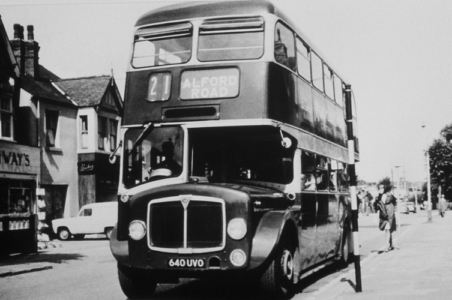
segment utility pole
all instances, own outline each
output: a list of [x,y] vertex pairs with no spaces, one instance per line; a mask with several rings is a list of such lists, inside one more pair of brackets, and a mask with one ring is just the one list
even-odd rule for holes
[[[426,160],[427,180],[427,207],[428,223],[432,223],[432,211],[431,192],[430,172],[430,159],[428,145],[427,143],[426,156]],[[426,127],[424,123],[421,128],[425,128]]]
[[360,255],[359,253],[360,247],[358,229],[358,215],[357,192],[357,188],[355,164],[355,138],[353,130],[353,115],[352,108],[351,89],[351,85],[346,84],[345,87],[346,113],[347,132],[348,140],[348,146],[349,162],[348,167],[350,179],[350,192],[351,196],[352,218],[353,243],[355,272],[356,286],[356,292],[362,292],[361,276],[360,259]]

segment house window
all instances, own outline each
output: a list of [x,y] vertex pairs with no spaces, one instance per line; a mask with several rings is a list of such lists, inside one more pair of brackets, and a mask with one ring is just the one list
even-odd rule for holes
[[12,139],[13,135],[13,115],[12,102],[12,98],[8,97],[8,98],[4,97],[6,98],[1,98],[0,107],[0,124],[1,134],[0,138],[11,139]]
[[110,126],[109,131],[110,129],[110,150],[113,151],[116,149],[117,133],[117,123],[119,123],[115,120],[111,119],[109,121]]
[[45,114],[46,122],[46,143],[47,147],[57,147],[58,145],[58,125],[59,113],[58,111],[46,110]]
[[108,135],[108,119],[104,117],[98,117],[98,149],[103,150],[107,149],[106,148],[107,141]]
[[80,124],[81,142],[81,148],[84,149],[88,148],[88,140],[89,142],[88,135],[88,116],[80,116]]

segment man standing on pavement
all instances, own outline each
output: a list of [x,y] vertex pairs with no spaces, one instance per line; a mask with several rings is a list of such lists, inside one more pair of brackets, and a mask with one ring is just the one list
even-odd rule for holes
[[444,195],[441,195],[441,197],[438,204],[439,206],[439,212],[442,218],[443,217],[445,216],[446,209],[447,211],[448,204],[445,198],[444,199]]

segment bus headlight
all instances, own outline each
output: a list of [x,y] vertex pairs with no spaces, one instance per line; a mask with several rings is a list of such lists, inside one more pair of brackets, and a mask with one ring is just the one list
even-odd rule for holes
[[135,220],[131,222],[129,226],[129,236],[134,240],[139,240],[143,238],[145,236],[146,232],[146,226],[144,222],[137,220]]
[[231,220],[230,220],[227,227],[227,232],[229,236],[233,239],[238,240],[242,239],[246,234],[247,232],[247,226],[245,220],[242,218],[235,218]]
[[130,196],[126,194],[122,194],[124,195],[121,195],[120,200],[124,203],[125,203],[129,200]]
[[233,265],[237,267],[243,266],[245,264],[246,260],[246,255],[243,250],[239,249],[236,249],[232,251],[230,255],[230,260]]

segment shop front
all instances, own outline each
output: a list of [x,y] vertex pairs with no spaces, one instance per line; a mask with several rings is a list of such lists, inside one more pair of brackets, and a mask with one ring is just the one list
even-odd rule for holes
[[0,255],[3,256],[13,253],[29,253],[37,251],[37,224],[38,220],[36,203],[37,177],[39,173],[40,163],[39,148],[26,146],[7,142],[0,141]]

